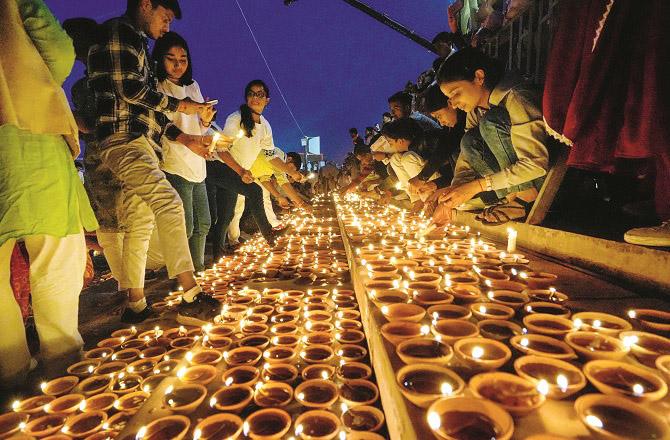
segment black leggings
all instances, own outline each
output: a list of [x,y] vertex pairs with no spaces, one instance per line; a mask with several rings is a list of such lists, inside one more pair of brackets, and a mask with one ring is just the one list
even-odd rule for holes
[[258,226],[261,233],[266,240],[271,240],[273,236],[272,227],[267,219],[263,203],[263,195],[261,187],[257,183],[245,184],[239,175],[227,165],[219,161],[207,161],[207,179],[208,187],[216,189],[216,209],[211,212],[216,212],[216,217],[212,219],[213,227],[213,253],[215,257],[220,256],[225,245],[228,228],[233,217],[238,194],[246,198],[245,202]]

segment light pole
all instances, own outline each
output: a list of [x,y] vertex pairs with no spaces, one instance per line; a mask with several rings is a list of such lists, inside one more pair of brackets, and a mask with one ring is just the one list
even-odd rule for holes
[[311,171],[308,169],[309,159],[308,161],[309,149],[309,140],[317,137],[306,136],[306,134],[302,139],[302,143],[304,148],[305,160],[305,170],[307,171]]

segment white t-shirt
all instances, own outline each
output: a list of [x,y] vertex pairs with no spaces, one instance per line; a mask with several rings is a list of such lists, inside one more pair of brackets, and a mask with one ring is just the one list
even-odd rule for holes
[[[202,182],[206,176],[206,160],[194,153],[184,145],[178,142],[169,140],[163,136],[162,140],[163,156],[162,170],[168,173],[177,175],[191,182]],[[204,102],[198,83],[194,81],[191,85],[185,86],[177,85],[166,79],[158,84],[157,90],[178,99],[188,98],[198,102]],[[179,112],[166,114],[172,122],[186,134],[195,135],[203,135],[208,130],[201,126],[198,114],[189,115]]]
[[244,132],[241,123],[241,113],[238,111],[229,115],[225,123],[223,130],[223,135],[234,137],[235,140],[230,148],[229,152],[238,164],[243,168],[249,170],[259,154],[263,150],[268,158],[275,157],[275,147],[273,139],[271,126],[267,120],[261,115],[260,120],[262,122],[256,124],[254,129],[250,138],[243,134],[240,138],[239,134]]

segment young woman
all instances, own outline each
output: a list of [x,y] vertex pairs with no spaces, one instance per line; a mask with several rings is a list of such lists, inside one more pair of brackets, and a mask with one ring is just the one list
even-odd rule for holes
[[500,224],[512,220],[522,220],[527,216],[542,184],[548,168],[547,134],[544,127],[539,94],[519,77],[511,72],[505,72],[499,63],[476,49],[466,48],[447,58],[438,73],[437,81],[441,90],[454,107],[468,113],[466,123],[466,132],[461,142],[461,150],[451,186],[437,191],[440,204],[434,214],[434,221],[439,224],[451,220],[451,210],[482,193],[482,200],[492,205],[477,216],[483,222],[489,224]]
[[263,202],[263,194],[260,186],[254,182],[254,178],[250,170],[259,153],[263,152],[272,165],[300,181],[303,176],[277,157],[270,124],[262,115],[270,100],[268,87],[262,80],[255,80],[246,85],[244,93],[245,101],[239,110],[229,115],[223,129],[223,134],[235,139],[229,150],[218,153],[219,161],[207,161],[207,179],[216,192],[216,223],[213,236],[215,260],[222,255],[225,243],[227,230],[233,217],[238,194],[244,196],[261,233],[270,245],[274,245],[275,235],[265,213]]
[[[166,173],[167,179],[178,193],[183,203],[190,251],[196,273],[205,270],[204,262],[205,243],[211,220],[205,182],[206,172],[206,161],[183,144],[163,138],[162,144],[163,152],[162,170]],[[169,32],[156,41],[152,55],[159,83],[157,90],[180,100],[189,99],[198,102],[205,102],[198,84],[193,78],[193,68],[187,42],[175,32]],[[186,134],[201,135],[206,133],[215,114],[213,107],[206,107],[199,114],[169,113],[169,119]]]

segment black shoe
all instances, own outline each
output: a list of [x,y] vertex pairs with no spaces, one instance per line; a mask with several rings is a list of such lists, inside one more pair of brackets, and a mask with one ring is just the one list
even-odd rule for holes
[[145,281],[150,282],[155,280],[158,278],[158,274],[157,271],[152,270],[148,269],[149,270],[145,270]]
[[180,324],[185,325],[202,326],[212,322],[213,318],[219,314],[221,310],[221,303],[210,295],[200,292],[195,297],[193,302],[189,303],[184,300],[180,303],[177,309],[177,320]]
[[150,306],[146,306],[142,311],[138,312],[134,312],[130,307],[126,307],[120,319],[123,323],[134,324],[140,323],[146,320],[155,319],[159,317],[159,314]]

